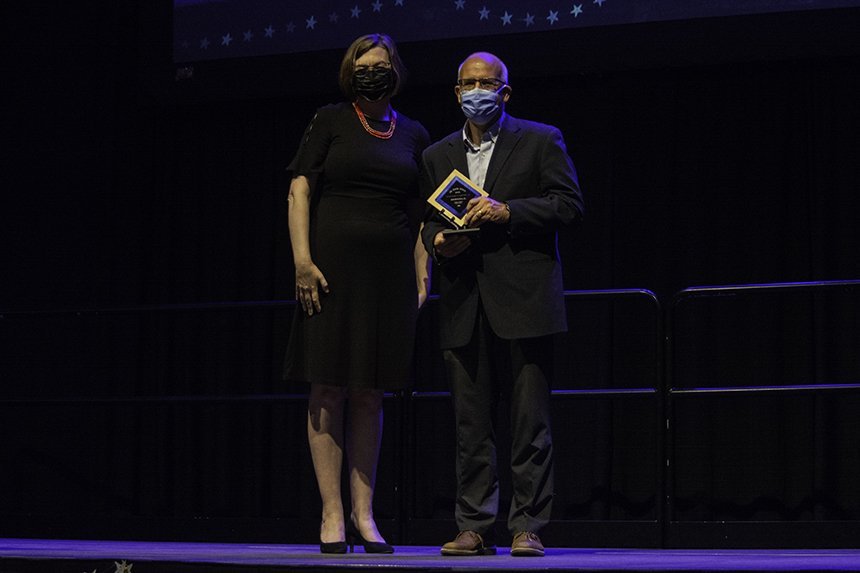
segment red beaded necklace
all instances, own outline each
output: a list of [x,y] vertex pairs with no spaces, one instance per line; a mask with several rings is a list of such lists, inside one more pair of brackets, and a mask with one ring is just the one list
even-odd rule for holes
[[368,123],[364,114],[357,103],[353,102],[352,104],[364,129],[373,136],[382,139],[387,139],[391,138],[395,130],[397,116],[395,111],[391,108],[391,118],[390,125],[387,131],[384,132],[373,129]]

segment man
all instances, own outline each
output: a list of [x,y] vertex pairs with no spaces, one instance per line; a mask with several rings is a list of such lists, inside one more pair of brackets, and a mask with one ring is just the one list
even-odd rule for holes
[[459,535],[441,548],[442,555],[484,555],[497,553],[491,534],[498,508],[494,411],[500,394],[510,396],[512,500],[507,524],[512,537],[511,554],[517,556],[542,556],[545,551],[537,533],[549,521],[553,492],[553,456],[549,412],[549,400],[552,359],[552,334],[567,330],[561,270],[557,249],[557,229],[582,219],[583,203],[576,174],[559,130],[551,126],[517,119],[504,112],[512,93],[505,64],[491,53],[474,53],[460,65],[455,93],[467,119],[465,127],[429,147],[423,155],[426,190],[432,191],[456,168],[488,192],[489,196],[470,200],[464,219],[466,227],[480,227],[480,238],[442,234],[448,226],[440,215],[428,216],[422,231],[422,242],[440,266],[440,333],[446,371],[452,391],[457,432],[456,465],[458,485],[455,514]]

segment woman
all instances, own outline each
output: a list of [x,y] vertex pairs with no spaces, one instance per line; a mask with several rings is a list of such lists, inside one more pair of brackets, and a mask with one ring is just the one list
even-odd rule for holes
[[[285,378],[310,383],[308,438],[322,503],[320,550],[324,553],[346,553],[346,536],[359,538],[367,552],[390,553],[394,550],[381,536],[373,518],[373,493],[382,427],[382,391],[402,389],[409,380],[417,313],[428,291],[428,256],[417,235],[421,203],[418,192],[418,167],[422,151],[429,143],[428,133],[420,124],[394,111],[389,101],[400,89],[405,72],[393,41],[383,34],[361,36],[348,48],[340,66],[339,84],[348,101],[319,108],[290,167],[293,173],[289,194],[289,226],[296,272],[296,298],[303,312],[296,311],[285,364]],[[345,520],[340,488],[344,442],[347,450],[351,504],[349,522]]]

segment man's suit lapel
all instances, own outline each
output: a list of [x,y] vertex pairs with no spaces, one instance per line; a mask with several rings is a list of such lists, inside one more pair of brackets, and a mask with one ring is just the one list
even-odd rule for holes
[[506,116],[502,124],[487,171],[484,188],[491,196],[494,184],[510,155],[521,139],[522,135],[518,120],[510,116]]
[[[446,149],[446,153],[453,167],[468,177],[469,173],[464,144],[462,137],[462,130],[451,135],[448,139],[448,145]],[[447,177],[448,173],[442,174],[442,176]]]

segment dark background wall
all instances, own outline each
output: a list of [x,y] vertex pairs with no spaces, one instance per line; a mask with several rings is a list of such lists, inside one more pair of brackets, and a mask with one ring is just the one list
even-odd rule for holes
[[[690,285],[859,279],[860,47],[855,39],[860,9],[598,28],[401,45],[412,80],[395,104],[439,138],[463,124],[451,91],[457,65],[468,52],[489,48],[508,62],[514,93],[509,112],[562,128],[588,203],[585,223],[560,238],[567,289],[650,288],[668,308],[673,294]],[[169,2],[93,2],[73,5],[32,2],[19,5],[6,21],[4,47],[0,310],[11,311],[292,299],[293,274],[286,222],[286,164],[315,108],[338,99],[335,80],[339,51],[194,64],[192,78],[178,81],[171,59]],[[164,520],[216,519],[205,535],[256,537],[235,523],[294,519],[313,522],[317,510],[302,429],[302,406],[277,377],[290,307],[263,306],[234,309],[29,316],[6,311],[2,322],[5,467],[3,513],[11,515],[0,534],[68,535],[86,514],[93,533],[97,524],[127,520],[128,528],[107,527],[117,535],[181,535],[185,527],[165,528]],[[759,407],[706,403],[691,409],[681,447],[695,464],[679,485],[675,519],[858,520],[860,502],[849,484],[860,467],[851,419],[856,419],[857,398],[832,403],[809,396]],[[652,397],[559,403],[569,458],[561,465],[571,485],[559,517],[574,521],[655,523],[664,510],[656,488],[662,398]],[[732,342],[757,330],[748,320],[759,317],[775,335],[773,345],[727,345],[708,370],[695,363],[701,349],[714,347],[703,334],[687,349],[686,379],[690,385],[754,385],[764,377],[770,383],[857,382],[857,307],[851,296],[835,302],[781,299],[771,311],[739,305],[720,314],[707,309],[699,322]],[[590,307],[569,303],[576,332],[559,343],[584,354],[558,388],[661,387],[662,373],[652,342],[652,316],[602,302]],[[380,487],[386,493],[412,474],[394,457],[405,420],[444,420],[445,406],[390,402]],[[762,479],[747,491],[735,464],[719,465],[761,428],[770,428],[744,455],[761,461],[757,448],[783,444],[774,463],[758,466]],[[447,520],[446,448],[434,451],[440,491],[409,517]],[[809,356],[808,330],[835,350],[765,367],[752,347],[777,356]],[[704,447],[694,436],[726,435],[722,425],[742,410],[747,414],[726,443]],[[381,516],[396,525],[403,504],[395,495],[380,494]],[[795,454],[780,429],[799,419],[804,449]],[[441,378],[420,378],[419,390],[444,390]],[[813,472],[810,480],[784,480],[794,466]],[[425,534],[420,527],[396,532],[414,540]],[[641,333],[636,342],[618,347],[625,333]],[[420,365],[437,374],[429,350]],[[602,428],[584,441],[575,438],[595,427]],[[432,330],[432,306],[423,326]],[[301,538],[313,542],[313,526]]]

